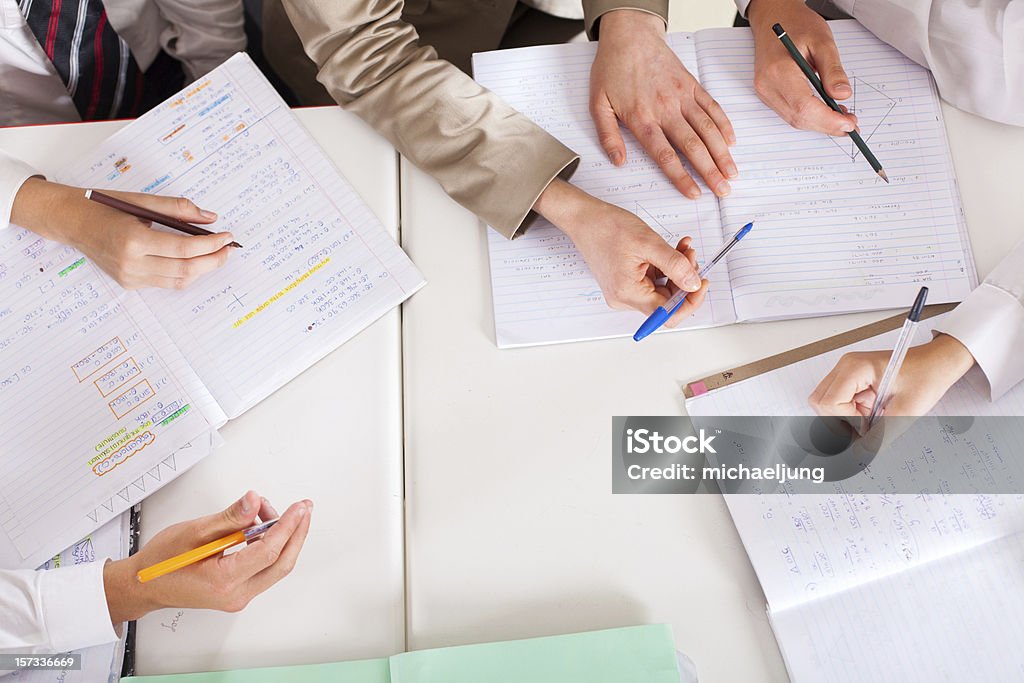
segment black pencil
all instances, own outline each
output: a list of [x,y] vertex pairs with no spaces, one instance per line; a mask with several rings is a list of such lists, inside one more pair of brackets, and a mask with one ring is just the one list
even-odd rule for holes
[[[840,107],[831,96],[827,94],[819,78],[789,37],[781,25],[777,23],[772,28],[789,53],[827,105],[836,112],[843,113]],[[889,184],[889,180],[881,164],[870,150],[858,132],[855,130],[848,133],[850,137],[874,170],[885,182]]]
[[[88,189],[85,194],[86,198],[144,220],[156,223],[192,236],[216,234],[210,231],[163,214],[102,193],[96,190]],[[242,248],[238,242],[230,242],[228,246]]]

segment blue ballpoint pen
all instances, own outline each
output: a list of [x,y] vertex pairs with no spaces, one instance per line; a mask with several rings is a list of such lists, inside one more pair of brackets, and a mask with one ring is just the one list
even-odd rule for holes
[[[659,306],[645,321],[633,336],[634,341],[639,342],[660,328],[680,307],[684,302],[689,292],[680,289],[676,294],[669,298],[663,306]],[[703,280],[713,267],[726,256],[731,249],[751,231],[754,223],[748,223],[736,233],[732,239],[717,253],[713,259],[702,267],[699,272],[699,277]]]

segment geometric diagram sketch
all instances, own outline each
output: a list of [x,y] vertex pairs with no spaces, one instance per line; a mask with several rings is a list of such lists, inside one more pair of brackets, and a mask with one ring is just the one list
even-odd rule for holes
[[[850,78],[853,94],[848,106],[850,112],[857,115],[861,133],[865,142],[870,141],[872,137],[880,128],[898,104],[897,100],[889,96],[881,89],[852,74]],[[854,162],[856,161],[859,151],[853,141],[847,137],[829,137],[829,140]]]

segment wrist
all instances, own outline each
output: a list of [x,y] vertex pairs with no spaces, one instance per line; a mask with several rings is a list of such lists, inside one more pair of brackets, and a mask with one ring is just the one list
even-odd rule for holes
[[582,216],[591,203],[599,201],[570,183],[556,177],[545,189],[534,205],[534,210],[567,235],[572,238],[583,223]]
[[150,612],[163,607],[150,597],[144,586],[137,580],[137,570],[130,558],[123,560],[107,562],[103,570],[104,586],[109,614],[113,625],[135,620]]
[[975,363],[975,359],[968,349],[958,340],[954,337],[946,334],[937,334],[933,340],[924,346],[929,362],[929,367],[934,368],[936,373],[941,380],[951,386],[968,372]]
[[46,238],[77,246],[73,242],[75,221],[70,212],[78,197],[79,189],[48,181],[40,177],[31,177],[24,182],[16,195],[12,206],[11,221]]
[[804,0],[751,0],[748,5],[746,10],[747,18],[752,26],[759,25],[766,21],[772,24],[777,22],[780,11],[792,5],[804,5]]

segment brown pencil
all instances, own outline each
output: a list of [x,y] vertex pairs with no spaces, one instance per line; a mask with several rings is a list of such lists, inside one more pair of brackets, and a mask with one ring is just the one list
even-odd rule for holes
[[[85,193],[86,198],[146,221],[150,221],[193,236],[216,234],[208,230],[176,219],[166,215],[105,194],[96,190],[88,189]],[[242,248],[238,242],[231,242],[228,246]]]

